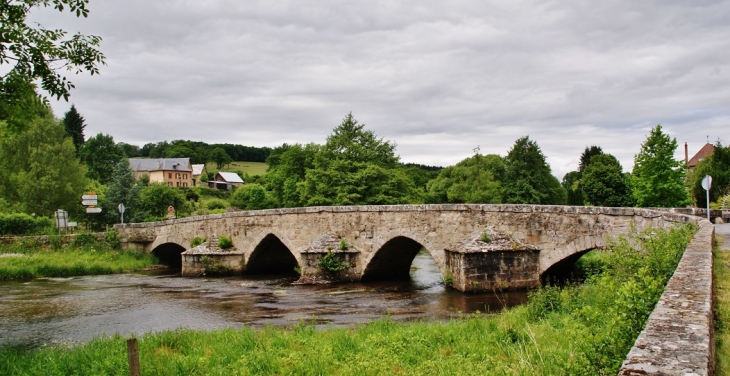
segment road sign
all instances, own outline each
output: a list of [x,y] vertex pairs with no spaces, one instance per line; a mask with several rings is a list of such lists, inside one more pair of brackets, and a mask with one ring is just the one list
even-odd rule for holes
[[706,175],[703,179],[701,185],[702,183],[702,187],[706,190],[707,215],[707,219],[710,220],[710,192],[712,180],[712,176]]
[[118,205],[118,209],[119,213],[123,214],[125,211],[125,207],[123,203],[121,203]]
[[102,212],[102,208],[92,207],[94,208],[91,207],[87,208],[86,209],[86,213],[100,213]]
[[95,199],[86,199],[82,200],[82,205],[89,206],[94,206],[98,204],[98,201]]
[[703,179],[701,184],[702,184],[703,189],[708,190],[710,190],[711,189],[712,177],[708,175],[706,175]]
[[97,200],[98,198],[99,197],[95,194],[89,194],[87,195],[82,195],[82,200]]

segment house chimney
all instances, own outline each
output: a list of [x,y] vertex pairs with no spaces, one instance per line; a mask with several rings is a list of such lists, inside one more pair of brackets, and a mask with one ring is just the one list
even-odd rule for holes
[[686,141],[685,144],[685,166],[688,162],[688,145]]

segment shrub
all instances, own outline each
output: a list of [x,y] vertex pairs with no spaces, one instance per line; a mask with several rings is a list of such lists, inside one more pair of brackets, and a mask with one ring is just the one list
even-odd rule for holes
[[481,235],[481,241],[485,243],[489,243],[491,240],[489,236],[485,230]]
[[112,230],[107,231],[104,235],[105,240],[109,246],[113,249],[120,249],[121,243],[121,239],[119,233],[114,229],[110,229]]
[[231,248],[233,247],[233,243],[230,237],[224,236],[220,236],[218,239],[218,246],[222,249],[226,250]]
[[341,262],[337,254],[330,252],[325,255],[319,259],[318,263],[320,267],[324,270],[328,272],[336,273],[346,269],[350,267],[349,263]]
[[98,240],[93,233],[86,233],[82,232],[77,234],[73,237],[72,246],[75,248],[86,248],[91,247],[98,244]]
[[219,199],[213,199],[206,204],[207,209],[212,210],[220,209],[224,209],[228,207],[229,205],[226,201]]
[[191,240],[190,247],[193,248],[204,243],[206,240],[205,238],[201,237],[195,237],[192,241]]
[[349,245],[346,240],[347,239],[342,238],[340,241],[339,248],[339,250],[344,251],[349,249]]
[[0,235],[21,235],[36,234],[54,226],[54,222],[50,218],[33,216],[22,213],[14,213],[10,214],[0,214]]

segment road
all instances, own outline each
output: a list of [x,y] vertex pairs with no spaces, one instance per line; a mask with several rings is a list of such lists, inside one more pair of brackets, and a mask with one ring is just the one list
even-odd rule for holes
[[718,235],[722,235],[724,240],[722,244],[720,245],[720,249],[730,251],[730,223],[726,224],[719,224],[715,225],[715,233]]

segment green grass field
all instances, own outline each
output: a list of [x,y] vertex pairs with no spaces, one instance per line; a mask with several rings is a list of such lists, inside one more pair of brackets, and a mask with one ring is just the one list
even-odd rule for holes
[[222,171],[227,172],[237,172],[239,171],[243,174],[247,174],[251,176],[257,175],[262,176],[266,173],[268,166],[266,163],[260,162],[236,161],[228,165],[224,165],[222,169],[218,170],[215,163],[206,163],[206,169],[210,172]]

